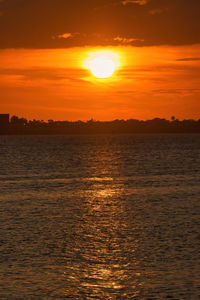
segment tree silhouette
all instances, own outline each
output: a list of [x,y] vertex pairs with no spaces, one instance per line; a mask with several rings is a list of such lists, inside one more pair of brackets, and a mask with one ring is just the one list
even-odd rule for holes
[[156,118],[149,120],[144,121],[133,119],[125,120],[121,120],[117,119],[112,121],[98,121],[91,119],[85,122],[80,120],[75,122],[65,121],[59,121],[49,120],[46,122],[43,120],[28,120],[24,118],[20,118],[14,115],[10,118],[9,130],[6,130],[5,133],[16,134],[124,134],[147,133],[200,133],[200,120],[196,121],[191,119],[181,121],[172,116],[170,121],[162,118]]

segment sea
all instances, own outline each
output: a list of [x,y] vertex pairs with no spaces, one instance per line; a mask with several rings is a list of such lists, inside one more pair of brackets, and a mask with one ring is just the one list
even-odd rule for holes
[[105,135],[71,136],[0,136],[0,299],[145,299],[149,300],[160,299],[200,299],[200,135],[188,134],[150,135]]

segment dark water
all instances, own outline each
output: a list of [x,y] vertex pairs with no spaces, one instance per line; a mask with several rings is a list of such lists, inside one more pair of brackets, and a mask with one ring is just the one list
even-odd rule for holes
[[103,136],[69,137],[56,136],[16,137],[0,137],[0,261],[1,265],[0,286],[0,299],[199,299],[200,295],[200,142],[200,135],[169,135],[163,136],[155,135],[139,136]]

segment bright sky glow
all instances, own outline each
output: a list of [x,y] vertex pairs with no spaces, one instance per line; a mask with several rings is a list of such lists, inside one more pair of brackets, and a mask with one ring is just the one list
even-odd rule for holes
[[[184,46],[130,47],[126,46],[122,47],[97,48],[85,47],[62,49],[14,49],[0,50],[1,63],[0,68],[0,88],[1,94],[0,109],[1,113],[9,113],[30,119],[53,120],[88,120],[92,118],[99,120],[127,119],[132,118],[145,120],[157,117],[170,119],[172,115],[180,119],[199,119],[200,90],[199,85],[200,59],[199,61],[200,45]],[[98,79],[91,73],[90,62],[99,56],[111,58],[117,68],[111,77],[104,79]]]

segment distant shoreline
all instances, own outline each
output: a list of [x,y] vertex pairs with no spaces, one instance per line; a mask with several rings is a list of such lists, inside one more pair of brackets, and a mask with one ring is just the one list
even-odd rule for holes
[[77,121],[73,122],[69,121],[57,121],[49,120],[46,122],[42,120],[29,120],[15,116],[11,117],[7,114],[5,119],[5,115],[2,115],[2,121],[0,117],[0,134],[3,135],[69,135],[97,135],[138,134],[191,134],[200,133],[200,120],[194,120],[190,119],[181,121],[173,117],[169,120],[158,118],[144,121],[133,119],[125,120],[103,121],[96,121],[92,119],[88,121]]
[[12,134],[0,133],[0,137],[43,137],[48,137],[46,136],[53,137],[96,137],[103,137],[110,136],[114,137],[121,136],[147,136],[145,137],[152,136],[170,136],[183,135],[181,136],[187,135],[196,136],[200,136],[200,131],[199,133],[195,133],[192,132],[188,133],[126,133],[122,134],[118,133],[114,134],[104,133],[99,133],[77,134]]

